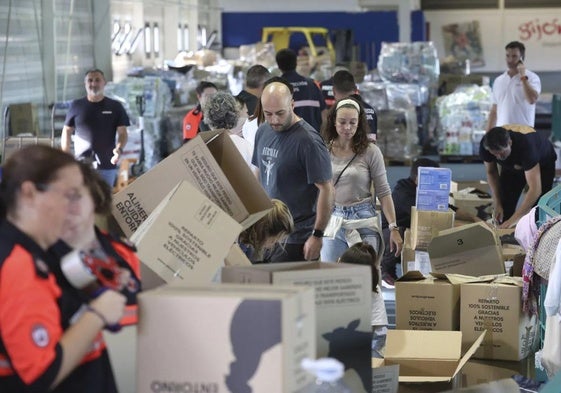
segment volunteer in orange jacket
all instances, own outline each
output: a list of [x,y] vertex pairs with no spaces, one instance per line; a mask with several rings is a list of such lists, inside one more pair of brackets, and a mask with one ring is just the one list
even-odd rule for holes
[[[78,164],[73,157],[57,149],[42,145],[32,145],[24,148],[13,154],[4,165],[0,187],[0,202],[2,217],[0,225],[0,389],[1,393],[43,392],[50,391],[60,393],[73,392],[104,393],[117,391],[116,385],[101,332],[105,326],[117,323],[122,318],[126,297],[115,291],[107,290],[87,303],[77,300],[70,288],[56,281],[53,271],[61,262],[48,250],[62,234],[64,222],[82,198],[83,177]],[[77,303],[79,307],[75,309],[64,306]]]
[[72,213],[65,221],[64,229],[61,238],[51,249],[60,259],[75,249],[82,251],[87,257],[88,267],[95,281],[83,288],[78,288],[73,284],[72,277],[67,277],[60,269],[57,273],[57,277],[77,289],[77,295],[85,300],[94,296],[105,288],[115,289],[125,296],[127,300],[125,313],[118,326],[131,325],[137,323],[137,301],[136,297],[141,288],[140,277],[140,263],[133,245],[126,240],[117,238],[98,228],[95,224],[96,214],[107,217],[111,212],[111,203],[112,193],[110,188],[96,172],[89,165],[79,164],[84,180],[84,184],[81,189],[82,198]]
[[196,88],[196,94],[199,102],[196,107],[189,111],[185,116],[183,120],[183,139],[184,143],[193,138],[201,131],[207,131],[211,129],[204,123],[202,107],[205,103],[207,99],[218,91],[216,85],[211,82],[205,81],[201,81]]

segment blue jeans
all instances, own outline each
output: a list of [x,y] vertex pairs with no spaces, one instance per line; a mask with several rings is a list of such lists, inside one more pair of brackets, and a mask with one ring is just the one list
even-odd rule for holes
[[98,169],[96,170],[97,172],[106,183],[110,185],[110,187],[112,191],[117,177],[118,169],[116,168],[114,169]]
[[[349,247],[346,237],[347,229],[340,228],[337,232],[334,238],[324,237],[320,260],[327,262],[337,262],[339,258]],[[340,206],[336,205],[331,215],[339,216],[349,220],[370,218],[376,216],[375,207],[371,201],[351,206]],[[381,239],[379,235],[375,230],[368,228],[360,228],[358,231],[360,235],[361,241],[371,244],[378,254],[380,250]]]

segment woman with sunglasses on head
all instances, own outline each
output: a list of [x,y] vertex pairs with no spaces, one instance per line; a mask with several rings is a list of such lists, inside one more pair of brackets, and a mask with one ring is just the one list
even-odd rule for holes
[[117,392],[116,385],[101,333],[102,329],[119,321],[124,311],[125,297],[112,290],[105,291],[91,301],[82,303],[78,309],[72,310],[61,306],[72,300],[73,292],[57,279],[54,273],[61,262],[48,250],[61,236],[64,224],[82,197],[81,190],[84,180],[78,164],[73,157],[57,149],[40,145],[32,145],[14,153],[3,166],[0,187],[0,206],[2,221],[0,225],[0,389],[1,393],[24,392]]

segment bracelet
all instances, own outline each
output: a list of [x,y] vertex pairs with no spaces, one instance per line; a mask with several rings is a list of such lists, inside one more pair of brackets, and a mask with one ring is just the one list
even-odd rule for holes
[[522,81],[528,81],[528,76],[521,76],[520,79]]
[[91,312],[96,315],[102,320],[103,324],[104,327],[108,325],[108,323],[105,317],[97,310],[91,306],[90,305],[86,305],[86,311],[87,311]]
[[397,230],[398,230],[398,226],[397,226],[396,222],[391,222],[393,223],[389,223],[388,227],[390,231]]

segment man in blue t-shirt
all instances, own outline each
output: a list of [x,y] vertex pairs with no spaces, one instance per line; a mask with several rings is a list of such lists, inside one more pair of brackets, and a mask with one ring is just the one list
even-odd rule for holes
[[[545,135],[537,132],[529,126],[511,124],[493,128],[486,133],[480,143],[480,155],[485,163],[487,178],[492,193],[494,208],[494,217],[500,224],[500,228],[508,228],[514,226],[520,218],[527,214],[538,201],[540,197],[552,188],[555,171],[556,154],[552,144]],[[517,209],[517,205],[521,193],[527,183],[528,190]],[[498,165],[502,167],[499,175]]]
[[113,188],[117,175],[117,164],[127,140],[127,128],[130,124],[128,116],[123,106],[120,102],[104,96],[104,89],[106,82],[103,72],[98,69],[92,69],[86,73],[84,82],[87,96],[72,102],[66,117],[61,137],[61,146],[63,151],[70,152],[71,148],[71,135],[75,133],[74,144],[74,153],[77,158],[91,163],[108,184]]
[[265,121],[257,131],[252,162],[259,170],[259,179],[269,197],[279,199],[288,205],[294,219],[295,230],[288,238],[286,244],[277,248],[268,259],[272,262],[314,260],[319,258],[324,230],[329,220],[333,203],[334,192],[331,180],[332,176],[330,155],[320,135],[309,124],[294,113],[294,103],[291,84],[282,78],[276,77],[266,81],[261,100]]

